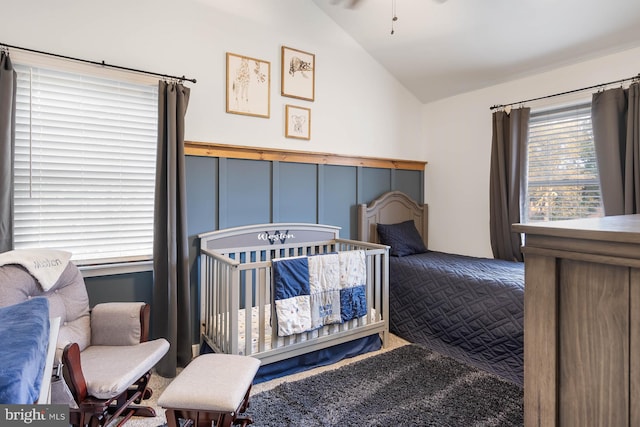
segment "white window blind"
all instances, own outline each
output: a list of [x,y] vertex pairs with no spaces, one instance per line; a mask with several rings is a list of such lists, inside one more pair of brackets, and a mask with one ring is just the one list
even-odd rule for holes
[[525,221],[543,221],[603,216],[600,188],[591,123],[591,108],[590,103],[542,112],[532,112],[529,126],[528,159],[527,209],[525,209]]
[[16,248],[56,248],[71,251],[75,262],[82,264],[148,259],[152,255],[154,190],[157,135],[157,86],[132,83],[55,70],[16,65],[18,76],[15,163],[15,222],[14,231]]

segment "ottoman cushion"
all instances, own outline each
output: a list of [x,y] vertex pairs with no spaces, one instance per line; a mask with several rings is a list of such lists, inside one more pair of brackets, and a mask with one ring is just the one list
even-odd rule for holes
[[205,354],[197,357],[172,381],[159,398],[158,404],[165,408],[186,409],[215,412],[223,412],[232,413],[238,409],[250,387],[260,365],[260,361],[252,357],[226,354]]

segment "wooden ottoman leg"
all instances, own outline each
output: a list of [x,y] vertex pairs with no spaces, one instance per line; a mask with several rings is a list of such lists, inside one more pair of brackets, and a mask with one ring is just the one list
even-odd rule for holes
[[167,422],[168,427],[180,427],[178,414],[175,410],[171,409],[167,409],[165,412],[165,415]]
[[253,419],[250,416],[241,414],[247,410],[249,406],[249,401],[251,388],[251,384],[246,393],[241,405],[238,410],[238,414],[235,418],[233,424],[245,427],[253,423]]
[[251,385],[249,385],[249,387],[247,391],[243,400],[243,402],[239,410],[239,412],[244,412],[248,409],[249,405],[249,400],[251,388]]
[[233,423],[233,425],[237,425],[243,427],[245,427],[251,424],[253,424],[253,419],[249,416],[244,415],[240,415],[236,417]]

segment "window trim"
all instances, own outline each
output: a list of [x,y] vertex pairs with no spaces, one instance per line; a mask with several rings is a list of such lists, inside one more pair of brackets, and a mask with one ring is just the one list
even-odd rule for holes
[[149,259],[148,260],[132,261],[104,264],[82,265],[77,265],[84,278],[99,277],[114,275],[135,273],[153,271],[153,260]]

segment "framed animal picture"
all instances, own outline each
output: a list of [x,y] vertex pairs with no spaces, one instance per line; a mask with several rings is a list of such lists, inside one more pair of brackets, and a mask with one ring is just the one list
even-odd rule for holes
[[311,117],[311,110],[308,108],[290,105],[285,105],[285,136],[289,138],[293,138],[309,140],[310,139]]
[[315,93],[315,54],[310,53],[284,46],[281,47],[281,95],[305,100],[314,101]]
[[231,113],[270,118],[270,62],[246,56],[239,55],[227,52],[226,57],[226,112]]

